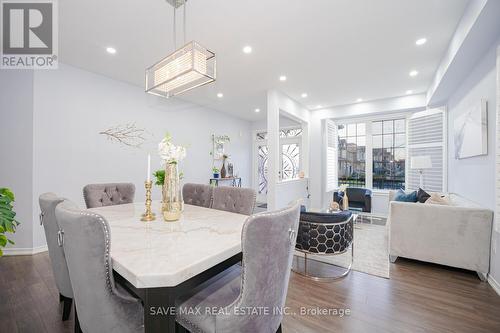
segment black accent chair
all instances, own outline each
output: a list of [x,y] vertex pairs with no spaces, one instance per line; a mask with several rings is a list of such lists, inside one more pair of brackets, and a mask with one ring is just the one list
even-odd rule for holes
[[[296,244],[295,248],[303,254],[303,269],[299,268],[299,256],[296,256],[297,264],[291,269],[295,272],[315,280],[331,280],[346,276],[350,271],[353,258],[353,217],[351,211],[344,211],[333,213],[324,213],[308,212],[301,210]],[[308,270],[308,255],[325,256],[337,255],[345,253],[351,249],[350,263],[340,275],[328,276],[319,276],[315,273]],[[330,263],[319,261],[324,264],[338,266]]]
[[[347,187],[346,190],[348,198],[349,204],[349,209],[358,210],[364,212],[371,212],[372,191],[369,189],[363,188]],[[343,193],[335,190],[334,195],[334,201],[338,203],[342,208]]]

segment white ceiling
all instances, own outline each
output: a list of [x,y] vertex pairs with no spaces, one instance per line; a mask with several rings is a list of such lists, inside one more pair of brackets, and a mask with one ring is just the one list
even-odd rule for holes
[[[419,93],[426,91],[464,10],[469,0],[281,0],[259,1],[237,0],[188,0],[187,40],[194,39],[217,54],[217,82],[180,96],[181,98],[250,120],[264,118],[266,106],[265,90],[272,88],[279,89],[312,110],[319,104],[323,107],[353,103],[361,97],[364,101],[404,95],[407,90]],[[172,8],[163,0],[132,1],[128,0],[65,0],[59,2],[60,61],[65,63],[138,85],[144,86],[144,69],[173,51],[172,30]],[[421,37],[427,37],[428,43],[418,48],[414,42]],[[244,45],[251,45],[254,51],[248,55],[241,52]],[[106,46],[113,46],[118,50],[114,56],[105,52]],[[414,78],[409,77],[408,72],[415,69],[421,74]],[[277,79],[282,73],[289,79],[283,83]],[[304,91],[310,96],[305,99],[299,97]],[[217,91],[224,94],[222,100],[216,97]],[[258,114],[254,112],[255,107],[263,110]],[[177,28],[181,40],[181,25]]]

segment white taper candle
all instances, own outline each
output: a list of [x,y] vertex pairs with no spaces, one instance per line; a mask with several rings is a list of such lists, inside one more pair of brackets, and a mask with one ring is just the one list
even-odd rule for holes
[[147,176],[147,180],[148,182],[151,181],[151,156],[152,155],[148,154],[148,159]]

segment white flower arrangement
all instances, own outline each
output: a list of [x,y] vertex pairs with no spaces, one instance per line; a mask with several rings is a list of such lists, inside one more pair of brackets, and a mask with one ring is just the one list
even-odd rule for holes
[[165,165],[166,164],[177,163],[182,160],[186,157],[186,148],[182,146],[175,146],[172,142],[171,137],[168,133],[163,140],[158,144],[158,151],[159,155]]

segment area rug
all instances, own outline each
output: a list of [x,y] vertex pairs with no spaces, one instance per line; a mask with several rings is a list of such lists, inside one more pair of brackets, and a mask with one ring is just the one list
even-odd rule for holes
[[[390,278],[389,267],[388,238],[388,225],[381,225],[360,223],[355,225],[354,236],[354,258],[352,266],[352,270],[358,271],[364,273],[385,278]],[[308,258],[318,261],[330,263],[343,267],[347,267],[350,261],[350,250],[349,253],[335,256],[326,256],[308,255]],[[302,252],[296,251],[296,256],[303,257]]]

